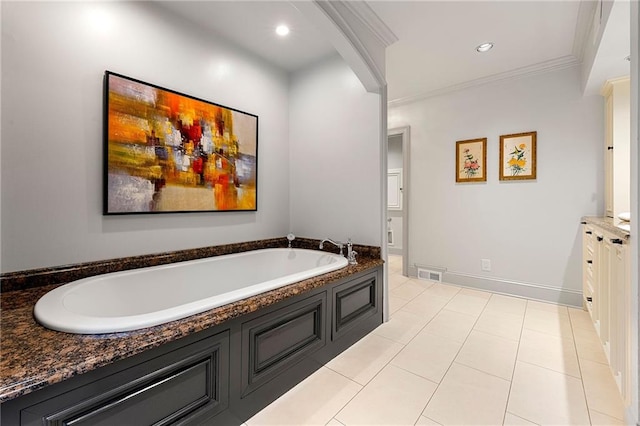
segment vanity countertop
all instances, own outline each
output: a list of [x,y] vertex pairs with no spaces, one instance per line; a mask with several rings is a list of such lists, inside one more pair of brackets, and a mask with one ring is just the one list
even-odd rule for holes
[[339,270],[308,279],[179,320],[157,326],[130,332],[93,335],[77,335],[49,330],[36,322],[33,316],[33,307],[40,297],[60,284],[53,284],[5,292],[0,295],[2,312],[0,345],[2,352],[0,363],[0,402],[7,401],[47,386],[95,369],[222,323],[226,321],[274,304],[286,298],[301,294],[347,276],[374,268],[384,263],[381,259],[374,257],[361,257],[356,265],[349,265]]
[[583,222],[597,226],[606,231],[620,238],[627,240],[630,236],[630,232],[626,230],[619,227],[617,225],[628,223],[620,220],[609,217],[602,217],[586,216],[581,218]]

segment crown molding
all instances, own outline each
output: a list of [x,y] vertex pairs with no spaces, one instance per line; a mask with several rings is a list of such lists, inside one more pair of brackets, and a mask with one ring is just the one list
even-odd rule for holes
[[373,10],[365,1],[345,1],[341,3],[372,32],[371,33],[386,47],[387,47],[399,40],[397,36],[393,32],[386,24]]
[[559,58],[535,64],[530,66],[518,68],[513,70],[484,77],[426,92],[397,99],[389,100],[388,106],[393,107],[407,104],[448,93],[488,84],[541,74],[575,66],[580,64],[580,61],[572,55],[568,55]]
[[[320,10],[333,22],[346,38],[354,50],[365,64],[376,83],[366,90],[380,94],[380,89],[386,86],[385,73],[385,69],[380,67],[365,45],[358,33],[353,29],[348,20],[340,9],[346,10],[359,20],[349,7],[347,1],[341,0],[332,1],[322,0],[313,0]],[[385,46],[381,44],[379,47],[384,50]]]
[[580,2],[576,24],[572,49],[572,53],[579,61],[583,61],[586,46],[586,42],[591,32],[592,21],[597,8],[597,1],[593,0],[582,0]]

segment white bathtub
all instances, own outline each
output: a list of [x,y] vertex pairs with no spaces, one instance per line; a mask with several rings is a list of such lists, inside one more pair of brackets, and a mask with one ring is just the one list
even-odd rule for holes
[[68,283],[45,294],[35,305],[34,312],[37,321],[48,328],[71,333],[90,334],[130,331],[161,324],[202,312],[299,281],[339,269],[347,265],[346,258],[320,251],[284,248],[280,249],[266,249],[100,275]]

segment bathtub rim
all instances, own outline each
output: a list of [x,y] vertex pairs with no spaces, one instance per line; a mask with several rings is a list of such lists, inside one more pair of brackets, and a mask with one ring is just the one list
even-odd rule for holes
[[[260,249],[152,266],[107,273],[84,278],[64,284],[51,290],[39,298],[33,309],[34,318],[37,323],[51,330],[80,335],[108,334],[132,332],[177,321],[268,292],[312,278],[342,269],[348,265],[347,259],[343,256],[324,251],[301,248],[263,248]],[[292,251],[312,252],[333,258],[335,262],[311,269],[281,277],[219,295],[213,296],[151,313],[114,317],[93,317],[69,311],[64,306],[64,297],[76,287],[101,279],[106,276],[136,275],[150,269],[159,270],[208,262],[216,259],[249,256],[258,252],[271,252],[276,251],[287,252]],[[213,304],[212,299],[221,299]]]

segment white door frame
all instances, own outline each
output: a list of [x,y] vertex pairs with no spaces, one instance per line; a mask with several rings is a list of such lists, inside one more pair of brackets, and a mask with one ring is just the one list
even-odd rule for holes
[[402,175],[402,218],[403,222],[402,227],[403,240],[402,249],[403,256],[402,267],[402,274],[408,277],[409,263],[409,209],[410,187],[410,125],[396,128],[389,129],[387,137],[387,153],[388,151],[388,138],[392,136],[400,136],[402,141],[403,172]]

